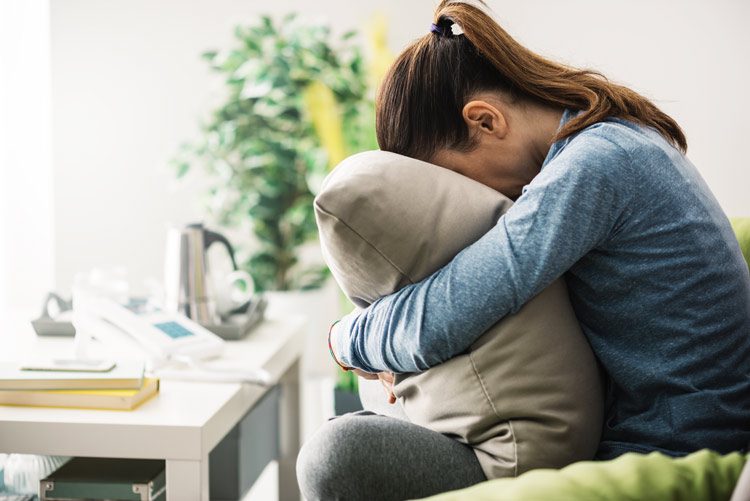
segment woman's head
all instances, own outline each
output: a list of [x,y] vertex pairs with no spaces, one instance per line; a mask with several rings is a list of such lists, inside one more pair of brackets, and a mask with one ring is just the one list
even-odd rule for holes
[[[596,72],[575,69],[548,60],[521,46],[480,7],[462,2],[443,0],[437,8],[432,30],[405,50],[393,64],[379,90],[377,104],[377,137],[381,149],[450,167],[461,164],[465,171],[467,165],[496,157],[496,170],[525,175],[527,171],[540,168],[539,152],[524,151],[533,147],[535,122],[542,118],[547,124],[565,108],[583,111],[558,131],[554,127],[548,139],[553,141],[564,138],[608,117],[619,117],[654,128],[681,150],[687,149],[686,140],[678,124],[646,99],[630,89],[610,82]],[[473,177],[472,172],[460,172]]]

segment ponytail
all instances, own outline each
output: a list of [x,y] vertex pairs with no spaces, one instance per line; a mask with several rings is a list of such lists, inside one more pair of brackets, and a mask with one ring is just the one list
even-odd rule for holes
[[524,99],[559,108],[578,110],[579,114],[564,125],[552,141],[565,138],[609,117],[616,117],[654,128],[668,141],[683,152],[687,150],[687,141],[679,125],[647,99],[627,87],[610,82],[598,72],[573,68],[548,60],[523,47],[495,22],[481,7],[462,2],[444,0],[438,5],[431,31],[406,49],[393,64],[378,93],[376,123],[378,141],[381,149],[427,160],[440,148],[469,150],[473,145],[462,116],[463,106],[475,92],[491,90],[503,90],[513,99]]

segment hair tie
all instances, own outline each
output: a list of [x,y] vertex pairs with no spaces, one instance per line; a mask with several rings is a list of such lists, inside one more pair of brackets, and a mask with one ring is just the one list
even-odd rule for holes
[[438,25],[437,23],[431,23],[430,32],[437,34],[437,35],[446,37],[462,35],[463,31],[459,25],[449,20],[445,23],[442,19],[438,21]]

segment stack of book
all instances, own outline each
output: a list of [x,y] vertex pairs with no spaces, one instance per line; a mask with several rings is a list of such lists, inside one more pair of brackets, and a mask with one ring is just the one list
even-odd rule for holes
[[109,370],[100,372],[82,371],[66,371],[24,370],[19,363],[1,362],[0,367],[0,405],[11,405],[120,410],[132,410],[159,391],[159,379],[144,377],[144,364],[140,362],[119,362]]

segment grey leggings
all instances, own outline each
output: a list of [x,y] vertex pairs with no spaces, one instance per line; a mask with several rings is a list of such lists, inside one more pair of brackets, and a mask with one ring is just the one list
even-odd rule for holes
[[302,495],[309,501],[328,500],[400,500],[424,497],[451,490],[467,487],[486,479],[471,448],[449,437],[403,420],[363,411],[331,419],[303,446],[297,461],[297,474]]

